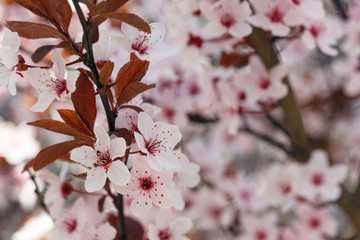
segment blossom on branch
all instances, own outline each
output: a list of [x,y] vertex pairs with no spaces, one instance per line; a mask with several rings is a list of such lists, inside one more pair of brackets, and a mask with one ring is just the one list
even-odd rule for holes
[[85,181],[85,189],[89,192],[93,192],[101,189],[105,184],[107,177],[113,183],[117,185],[124,185],[129,182],[130,176],[130,172],[124,163],[119,159],[125,155],[126,143],[123,138],[115,138],[111,140],[106,131],[102,126],[98,126],[93,129],[97,139],[94,148],[87,146],[82,146],[71,151],[70,159],[83,165],[89,168],[87,172],[87,177]]
[[51,73],[44,69],[37,68],[29,69],[28,71],[30,84],[36,89],[39,93],[38,99],[35,105],[32,106],[30,110],[36,112],[44,112],[56,98],[62,101],[66,100],[67,95],[74,92],[76,88],[76,81],[80,73],[76,70],[72,70],[66,71],[65,68],[66,67],[64,59],[61,56],[59,52],[53,50],[52,57],[53,64]]
[[149,166],[155,170],[159,171],[163,168],[172,169],[180,169],[180,164],[178,158],[175,154],[173,150],[176,144],[180,141],[182,136],[179,130],[179,126],[168,124],[164,122],[158,122],[154,123],[150,116],[144,112],[140,112],[138,118],[138,125],[139,133],[135,132],[134,134],[136,142],[141,152],[147,155]]
[[154,23],[150,24],[151,30],[151,34],[141,31],[125,23],[122,23],[122,27],[121,29],[125,36],[126,37],[117,37],[116,40],[119,46],[131,53],[135,53],[137,57],[143,60],[150,61],[174,55],[180,50],[177,47],[161,44],[165,36],[165,26],[161,23]]
[[167,186],[172,180],[173,174],[170,170],[163,169],[162,171],[156,171],[149,167],[147,163],[146,158],[140,156],[140,157],[136,159],[133,166],[131,170],[131,177],[130,182],[123,186],[114,186],[115,190],[120,193],[130,197],[130,196],[134,198],[131,203],[130,208],[133,213],[136,214],[147,212],[152,208],[152,203],[161,208],[167,209],[173,206],[173,197],[170,192]]
[[8,88],[11,95],[16,95],[16,86],[15,82],[16,74],[16,67],[19,62],[18,53],[20,45],[20,40],[19,36],[17,32],[13,32],[6,30],[4,34],[2,42],[2,46],[0,49],[0,85],[8,85]]

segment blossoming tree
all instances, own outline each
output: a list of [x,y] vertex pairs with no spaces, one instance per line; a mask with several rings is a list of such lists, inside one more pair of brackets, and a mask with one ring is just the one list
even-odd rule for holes
[[359,35],[360,2],[336,0],[167,0],[146,1],[111,0],[3,0],[0,6],[2,44],[0,48],[0,115],[1,140],[0,145],[0,188],[4,193],[0,198],[0,239],[29,239],[154,240],[219,239],[260,240],[315,240],[356,239],[360,237],[360,193],[359,110]]

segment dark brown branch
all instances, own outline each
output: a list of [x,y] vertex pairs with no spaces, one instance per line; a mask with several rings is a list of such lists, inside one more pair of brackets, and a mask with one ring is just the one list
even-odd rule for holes
[[[89,67],[92,73],[94,81],[97,87],[98,91],[104,87],[101,83],[99,79],[100,79],[99,73],[96,66],[93,53],[92,44],[90,37],[90,33],[91,25],[87,22],[79,4],[79,0],[72,0],[79,17],[84,33],[84,40],[85,42],[87,55],[86,56],[86,61],[84,61],[84,64]],[[118,218],[119,218],[121,234],[123,239],[127,239],[127,237],[124,212],[123,207],[123,202],[122,195],[119,194],[117,197],[113,198],[116,207],[118,211]],[[106,113],[108,124],[109,130],[110,132],[115,131],[115,118],[105,91],[102,91],[102,95],[101,93],[100,96],[102,102]]]

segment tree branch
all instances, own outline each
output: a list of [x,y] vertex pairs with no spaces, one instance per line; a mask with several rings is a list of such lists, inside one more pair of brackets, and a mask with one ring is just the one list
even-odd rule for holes
[[[91,71],[96,85],[100,93],[100,97],[104,107],[106,113],[108,124],[109,130],[110,132],[115,131],[115,118],[105,91],[100,91],[99,90],[105,87],[101,84],[100,79],[99,73],[96,66],[93,53],[92,44],[90,37],[90,33],[91,25],[88,24],[82,11],[79,4],[79,0],[72,0],[81,23],[84,33],[84,39],[86,46],[87,55],[86,60],[84,64],[89,67]],[[115,200],[114,203],[118,211],[118,218],[119,218],[121,234],[123,239],[127,239],[127,237],[124,212],[123,207],[123,200],[122,195],[119,194]]]
[[[310,155],[310,149],[308,145],[308,139],[306,135],[303,123],[300,112],[295,100],[288,78],[287,77],[282,80],[288,87],[288,95],[280,100],[280,104],[283,110],[291,141],[293,148],[294,157],[301,162],[306,162]],[[280,62],[271,42],[266,33],[262,30],[254,27],[253,32],[249,37],[251,45],[255,48],[256,52],[260,57],[265,65],[268,69],[272,68]]]

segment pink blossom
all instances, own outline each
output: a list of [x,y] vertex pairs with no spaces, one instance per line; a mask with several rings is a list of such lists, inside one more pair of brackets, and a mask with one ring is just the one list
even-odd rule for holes
[[211,37],[218,37],[226,33],[228,33],[234,37],[241,38],[247,36],[252,32],[252,28],[246,21],[250,16],[252,12],[249,5],[247,1],[240,2],[237,0],[221,0],[223,1],[218,1],[213,4],[203,0],[200,4],[201,11],[209,21],[204,29],[204,33]]
[[251,0],[251,4],[252,4],[255,10],[255,14],[249,18],[249,22],[253,25],[262,29],[270,31],[275,36],[287,36],[290,32],[290,28],[286,23],[284,18],[286,13],[291,9],[290,1],[286,0],[269,0],[265,1],[261,0]]
[[301,170],[299,166],[291,163],[282,165],[277,163],[273,164],[266,170],[265,175],[268,184],[267,185],[263,194],[264,199],[270,204],[276,206],[281,206],[285,203],[295,199],[299,185]]
[[316,150],[312,152],[309,162],[303,167],[302,174],[302,180],[300,184],[299,193],[302,196],[312,201],[316,201],[318,200],[326,202],[330,201],[334,201],[340,197],[341,193],[341,189],[339,184],[345,180],[348,171],[348,167],[344,164],[338,164],[333,166],[329,166],[329,162],[328,158],[327,153],[321,150]]
[[147,163],[146,157],[139,156],[136,160],[131,170],[131,178],[129,182],[124,186],[114,186],[116,191],[129,197],[133,197],[130,207],[131,211],[135,214],[146,212],[150,210],[153,204],[161,208],[168,208],[172,207],[173,203],[173,198],[167,186],[170,182],[172,180],[173,174],[170,170],[165,169],[160,172],[152,169]]
[[123,22],[121,29],[125,36],[125,38],[117,38],[117,42],[123,49],[136,54],[136,56],[143,60],[151,61],[157,59],[163,58],[168,56],[175,55],[179,50],[178,48],[161,44],[164,39],[165,35],[165,26],[161,23],[150,23],[151,30],[151,34],[143,32]]
[[156,122],[154,123],[150,116],[144,112],[140,112],[138,118],[138,128],[140,133],[136,132],[134,135],[138,146],[141,152],[147,155],[148,162],[151,168],[159,171],[163,168],[179,169],[180,165],[177,157],[174,153],[173,150],[175,146],[180,140],[182,136],[179,130],[179,126],[168,124],[164,122]]
[[2,46],[0,49],[0,85],[8,85],[8,88],[11,95],[16,95],[16,86],[15,82],[16,74],[16,67],[19,62],[18,53],[20,45],[20,40],[19,36],[17,32],[11,32],[7,29],[4,34],[2,42]]
[[80,73],[78,70],[73,70],[65,71],[65,62],[58,51],[53,51],[52,56],[53,64],[52,71],[50,72],[44,69],[37,68],[33,68],[28,70],[28,74],[30,83],[39,93],[38,99],[35,105],[32,106],[30,110],[36,112],[42,112],[46,110],[53,101],[57,98],[58,100],[65,101],[68,94],[74,92],[76,87],[76,81]]
[[338,54],[338,50],[334,47],[339,39],[342,35],[342,32],[338,25],[338,24],[335,20],[329,19],[315,20],[307,19],[304,23],[305,30],[301,38],[306,45],[309,49],[313,49],[317,46],[324,54],[331,56],[335,56]]
[[107,177],[113,183],[117,185],[124,185],[129,182],[130,176],[130,172],[126,166],[119,158],[125,155],[126,145],[124,138],[115,138],[110,141],[110,137],[102,126],[98,126],[93,129],[97,139],[94,148],[87,146],[83,146],[72,150],[70,157],[73,160],[89,168],[87,172],[87,177],[85,181],[85,189],[89,192],[93,192],[101,189],[105,184]]
[[252,215],[246,215],[242,217],[242,222],[244,229],[245,232],[237,239],[240,240],[278,240],[278,230],[276,226],[277,222],[277,218],[275,214],[271,212],[270,212],[266,214],[265,214],[260,217],[256,217]]
[[331,237],[335,236],[337,229],[337,224],[334,218],[327,213],[326,209],[320,208],[314,208],[307,205],[302,205],[297,208],[298,219],[294,225],[295,230],[304,240],[309,239],[319,240],[323,239],[324,235]]
[[183,235],[188,232],[189,232],[192,227],[192,222],[190,218],[186,217],[178,217],[174,218],[174,216],[169,212],[159,212],[156,217],[156,224],[150,224],[149,229],[148,236],[150,240],[191,240],[187,237]]
[[252,71],[250,74],[242,76],[241,77],[245,86],[246,92],[247,100],[251,102],[256,102],[260,100],[266,100],[269,98],[276,100],[279,100],[284,97],[288,92],[288,87],[282,82],[283,78],[287,75],[288,71],[286,65],[280,64],[275,66],[269,70],[267,70],[261,60],[258,56],[252,56],[249,61]]

